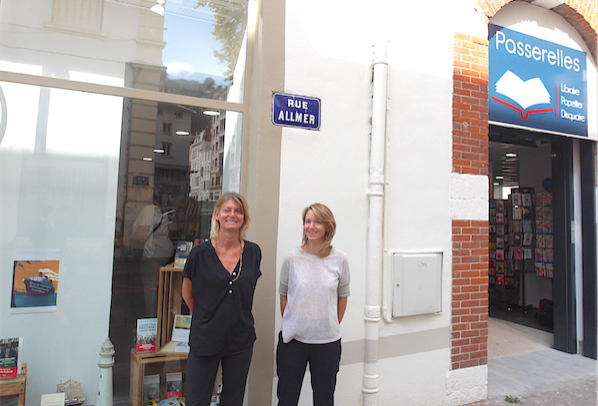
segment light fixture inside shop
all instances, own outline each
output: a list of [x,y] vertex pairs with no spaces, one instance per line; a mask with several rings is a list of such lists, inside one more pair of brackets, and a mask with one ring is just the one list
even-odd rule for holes
[[505,178],[502,176],[496,176],[495,179],[499,180]]
[[493,184],[494,186],[498,186],[499,184],[499,182],[494,182]]
[[179,136],[186,136],[190,134],[188,131],[180,130],[178,131],[176,131],[175,134]]
[[154,153],[163,154],[164,154],[165,150],[164,152],[164,149],[154,149]]
[[149,157],[143,157],[143,160],[146,161],[153,161],[153,159]]
[[517,154],[515,153],[506,153],[505,156],[510,158],[517,157]]
[[209,116],[216,116],[220,115],[220,112],[216,111],[207,110],[203,111],[203,114]]

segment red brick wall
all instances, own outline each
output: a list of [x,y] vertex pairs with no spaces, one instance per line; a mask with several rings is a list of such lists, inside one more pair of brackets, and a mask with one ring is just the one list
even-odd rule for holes
[[468,220],[453,220],[452,224],[453,246],[453,269],[451,358],[452,370],[456,369],[487,364],[488,314],[488,221]]
[[[453,269],[451,358],[452,370],[456,369],[487,364],[488,316],[488,222],[473,220],[454,220],[452,224],[453,258]],[[488,40],[457,34],[454,41],[453,112],[453,173],[488,176]]]
[[481,39],[464,35],[456,34],[454,39],[453,110],[453,172],[463,174],[488,175],[488,43],[487,39]]

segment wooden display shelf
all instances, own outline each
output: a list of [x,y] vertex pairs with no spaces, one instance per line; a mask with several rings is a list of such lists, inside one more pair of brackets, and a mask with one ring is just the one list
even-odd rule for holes
[[159,279],[158,305],[157,320],[158,325],[157,330],[156,347],[158,351],[171,341],[172,332],[175,316],[181,314],[182,304],[182,274],[183,268],[175,268],[173,264],[168,265],[160,268]]
[[132,406],[142,406],[143,400],[143,380],[145,375],[160,374],[160,393],[161,399],[166,398],[166,373],[179,372],[183,372],[183,394],[185,393],[186,379],[186,364],[188,353],[173,354],[147,353],[137,353],[132,349],[131,354],[130,383],[130,402]]
[[14,378],[4,378],[0,379],[0,399],[15,397],[18,397],[18,406],[24,406],[25,404],[26,387],[27,373],[27,364],[23,362],[21,369],[21,374]]

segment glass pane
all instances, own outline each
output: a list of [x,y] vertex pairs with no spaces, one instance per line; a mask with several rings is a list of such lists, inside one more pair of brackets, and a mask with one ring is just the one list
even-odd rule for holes
[[[145,1],[125,0],[44,0],[40,1],[4,0],[0,6],[0,35],[2,42],[0,49],[0,70],[102,84],[179,94],[208,99],[217,98],[237,103],[243,103],[247,33],[247,0],[220,1],[216,0],[149,0]],[[223,89],[227,95],[222,99]]]
[[[189,314],[180,295],[181,269],[171,268],[178,243],[188,242],[192,245],[209,239],[211,218],[215,202],[224,190],[239,184],[240,174],[242,114],[228,111],[209,111],[195,107],[125,98],[124,102],[115,244],[112,307],[110,322],[110,336],[117,350],[113,373],[115,377],[114,396],[115,402],[129,403],[129,393],[138,392],[140,383],[129,380],[132,366],[131,351],[135,351],[138,319],[157,318],[160,311],[161,325],[158,347],[169,341],[175,314]],[[160,302],[159,293],[169,297]],[[171,309],[167,310],[161,304],[168,303]],[[160,376],[162,384],[167,378]]]
[[[92,399],[98,380],[97,370],[85,371],[84,365],[97,365],[99,348],[106,336],[110,305],[117,185],[123,105],[123,98],[10,83],[0,82],[1,115],[0,120],[0,257],[1,265],[0,284],[3,288],[0,298],[0,328],[2,337],[22,336],[24,344],[24,362],[36,363],[35,373],[48,378],[43,385],[33,381],[27,385],[27,394],[32,399],[40,399],[41,394],[54,391],[58,383],[71,377],[81,383],[86,394]],[[50,279],[55,289],[44,291],[32,290],[23,279],[32,277]],[[13,262],[18,255],[23,265],[13,274]],[[51,310],[39,307],[51,307],[50,294],[55,308]],[[44,346],[34,345],[41,340]]]

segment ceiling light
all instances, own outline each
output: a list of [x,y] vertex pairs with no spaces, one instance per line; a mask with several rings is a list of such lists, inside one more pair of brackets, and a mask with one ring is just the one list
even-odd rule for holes
[[164,152],[164,149],[154,149],[154,153],[163,154],[164,154],[165,150]]
[[146,161],[153,161],[153,159],[149,157],[143,157],[143,160]]
[[496,176],[495,179],[503,179],[503,176]]
[[498,186],[499,184],[499,182],[494,182],[493,184],[494,186]]
[[186,136],[190,134],[188,131],[180,130],[178,131],[176,131],[175,134],[181,136]]
[[517,157],[517,154],[515,153],[506,153],[505,156],[510,158]]
[[216,116],[220,115],[220,112],[216,111],[213,111],[207,110],[202,112],[204,113],[202,114],[209,116]]

